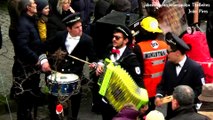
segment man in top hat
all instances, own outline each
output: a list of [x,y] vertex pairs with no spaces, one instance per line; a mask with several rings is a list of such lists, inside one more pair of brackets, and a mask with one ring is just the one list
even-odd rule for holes
[[[58,32],[54,38],[49,40],[44,43],[46,45],[44,45],[48,52],[53,53],[57,51],[55,54],[56,62],[51,64],[52,69],[59,72],[63,74],[64,73],[68,74],[72,73],[78,75],[80,80],[82,80],[81,79],[83,75],[83,70],[84,62],[83,62],[68,56],[70,55],[74,56],[78,58],[86,61],[87,56],[90,62],[89,66],[90,68],[94,68],[96,64],[91,62],[93,62],[97,60],[95,52],[93,48],[93,42],[91,38],[89,36],[82,32],[82,22],[79,13],[75,13],[70,15],[63,19],[63,21],[65,24],[67,29],[64,31]],[[71,101],[71,111],[68,115],[69,120],[77,120],[80,105],[81,99],[81,89],[80,92],[70,97]],[[51,120],[56,120],[60,118],[56,115],[56,103],[58,103],[62,101],[57,101],[57,97],[60,98],[60,96],[55,97],[55,96],[50,95],[50,105],[49,105],[51,116]],[[60,57],[60,60],[56,60]]]
[[[189,46],[181,39],[179,37],[172,33],[168,32],[165,37],[168,47],[167,51],[168,53],[168,58],[167,56],[168,61],[166,62],[165,67],[163,73],[162,79],[160,83],[157,88],[157,92],[155,102],[157,106],[161,106],[162,103],[160,102],[162,97],[166,95],[172,95],[174,88],[175,87],[179,85],[187,85],[191,87],[194,91],[195,92],[194,103],[199,103],[198,97],[201,93],[202,88],[202,84],[205,82],[204,73],[202,67],[197,63],[186,56],[186,51],[190,50]],[[173,116],[171,108],[171,104],[168,104],[167,115],[167,119],[171,118]]]
[[[113,33],[112,42],[112,46],[109,46],[108,51],[105,56],[105,58],[109,58],[110,60],[116,64],[118,64],[124,69],[128,72],[138,86],[144,88],[143,81],[141,81],[141,68],[136,56],[129,47],[128,45],[130,45],[132,41],[132,37],[131,33],[127,27],[123,26],[117,26],[114,31]],[[106,98],[102,98],[101,111],[101,115],[102,113],[103,120],[111,120],[117,113],[113,107],[109,104],[107,99]],[[96,70],[96,74],[98,75],[103,74],[104,63],[99,62]]]

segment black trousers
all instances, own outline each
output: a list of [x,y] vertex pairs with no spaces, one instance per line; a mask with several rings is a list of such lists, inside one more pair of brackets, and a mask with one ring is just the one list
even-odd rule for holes
[[41,94],[39,86],[40,78],[40,74],[39,70],[35,66],[25,65],[22,64],[16,60],[15,60],[13,68],[13,76],[14,80],[13,83],[11,90],[11,96],[14,96],[15,100],[17,103],[17,120],[32,120],[33,118],[32,114],[32,110],[36,105],[37,107],[37,103],[41,98]]
[[156,106],[155,105],[154,100],[155,102],[155,97],[151,97],[149,98],[148,107],[149,107],[147,111],[146,110],[146,114],[147,114],[151,111],[155,109]]
[[[82,90],[80,90],[80,92],[78,94],[74,95],[71,96],[69,100],[70,100],[71,104],[69,105],[68,103],[68,108],[67,108],[64,110],[65,112],[65,116],[67,113],[67,116],[68,120],[77,120],[78,115],[80,107],[82,92]],[[60,120],[60,115],[59,117],[56,113],[56,105],[60,103],[59,99],[58,101],[58,96],[54,96],[50,94],[48,97],[48,106],[50,113],[50,120]],[[70,101],[65,101],[68,102]]]
[[101,107],[101,111],[102,119],[105,120],[112,120],[112,118],[116,116],[117,112],[113,107],[113,106],[108,103],[106,103],[102,101]]

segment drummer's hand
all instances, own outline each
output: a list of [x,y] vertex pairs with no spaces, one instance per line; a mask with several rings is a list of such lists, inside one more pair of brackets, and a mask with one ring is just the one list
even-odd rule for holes
[[44,72],[50,72],[51,70],[49,63],[50,62],[44,62],[41,66],[41,70]]
[[98,76],[102,74],[103,72],[103,66],[99,65],[98,64],[96,71],[96,75]]
[[155,105],[158,107],[162,106],[162,102],[160,97],[156,97],[155,100]]
[[91,69],[95,69],[97,67],[97,63],[96,62],[92,62],[94,63],[89,64],[89,68]]

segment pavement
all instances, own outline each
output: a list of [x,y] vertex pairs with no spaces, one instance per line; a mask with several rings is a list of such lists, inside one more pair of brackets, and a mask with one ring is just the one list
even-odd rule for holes
[[[8,0],[0,0],[0,24],[3,37],[3,44],[1,49],[0,50],[0,120],[16,120],[16,105],[14,101],[9,99],[9,97],[8,97],[12,81],[12,69],[14,52],[13,50],[13,46],[9,38],[8,34],[8,30],[10,21],[7,9],[6,2]],[[91,93],[88,84],[83,85],[83,92],[81,105],[80,109],[79,118],[81,120],[101,120],[101,116],[91,112]],[[45,104],[41,106],[39,106],[38,111],[37,120],[49,120],[48,113],[47,105]],[[85,72],[85,76],[88,77],[88,72]],[[85,66],[85,70],[89,70],[86,68]]]
[[[14,101],[9,99],[9,97],[8,97],[12,81],[12,69],[14,52],[13,50],[13,46],[9,38],[8,34],[8,30],[10,21],[6,5],[6,0],[0,0],[0,24],[3,37],[3,45],[1,49],[0,50],[0,120],[15,120],[16,118],[16,105]],[[79,116],[80,120],[101,120],[101,116],[91,112],[91,92],[87,83],[83,87],[83,95],[80,110]],[[47,105],[45,103],[44,105],[38,107],[38,119],[36,120],[49,120],[48,113]],[[166,106],[157,109],[159,110],[165,114],[165,108]],[[88,70],[85,66],[85,76],[88,77]],[[205,30],[205,22],[204,25],[200,28],[204,28],[202,29]]]

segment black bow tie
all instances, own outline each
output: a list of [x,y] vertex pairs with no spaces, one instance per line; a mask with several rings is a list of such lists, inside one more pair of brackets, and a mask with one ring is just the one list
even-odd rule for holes
[[180,67],[180,64],[178,63],[175,64],[176,67]]

